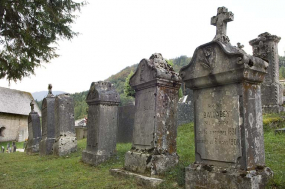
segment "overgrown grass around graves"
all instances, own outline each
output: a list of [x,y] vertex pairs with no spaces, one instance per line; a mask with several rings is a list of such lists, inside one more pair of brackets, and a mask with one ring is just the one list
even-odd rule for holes
[[[109,169],[114,168],[122,168],[124,161],[124,154],[131,148],[131,144],[117,144],[117,156],[106,162],[96,167],[84,164],[81,160],[81,154],[86,145],[86,139],[78,141],[78,151],[65,157],[47,156],[49,157],[40,157],[36,155],[29,156],[21,152],[0,154],[0,188],[94,188],[98,189],[105,188],[127,189],[136,188],[144,188],[137,185],[133,179],[125,179],[113,177],[109,173]],[[270,188],[276,188],[280,189],[285,188],[285,134],[274,135],[274,127],[270,127],[271,122],[278,120],[280,115],[276,114],[264,115],[264,124],[265,130],[264,135],[265,145],[266,165],[274,171],[274,177],[268,186]],[[180,158],[179,164],[164,175],[165,182],[158,188],[184,188],[184,168],[195,161],[194,154],[194,127],[192,122],[178,127],[177,148],[177,152]],[[285,120],[278,122],[277,127],[284,127]]]

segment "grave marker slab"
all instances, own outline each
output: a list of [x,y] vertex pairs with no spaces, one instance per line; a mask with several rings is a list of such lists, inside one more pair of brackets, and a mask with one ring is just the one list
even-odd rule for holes
[[150,59],[145,59],[141,60],[135,73],[130,79],[130,85],[136,90],[135,105],[135,120],[134,125],[132,149],[125,154],[125,163],[124,168],[129,171],[140,173],[146,173],[152,175],[162,174],[171,167],[176,165],[178,162],[178,156],[176,152],[177,122],[176,120],[177,116],[178,90],[181,84],[181,79],[179,76],[160,54],[156,53],[151,56]]
[[74,111],[74,105],[73,98],[68,94],[60,94],[55,97],[54,107],[54,111],[55,115],[54,114],[55,122],[55,138],[56,136],[55,142],[53,145],[53,154],[56,155],[60,156],[64,156],[76,151],[77,149],[77,141],[75,132]]
[[94,165],[97,165],[107,160],[112,156],[116,154],[116,142],[117,128],[118,106],[120,102],[120,96],[116,91],[113,85],[109,82],[104,82],[101,81],[97,82],[92,82],[86,101],[89,107],[88,111],[87,134],[87,145],[86,149],[82,153],[82,158],[83,162]]
[[55,97],[52,93],[52,85],[50,84],[49,83],[48,90],[49,91],[47,97],[43,99],[42,106],[42,139],[40,143],[39,149],[39,153],[41,156],[54,154],[53,153],[53,145],[55,141],[55,116],[54,107]]
[[[212,189],[227,188],[236,189],[241,188],[245,189],[264,188],[267,180],[272,173],[265,163],[261,98],[261,92],[260,85],[263,81],[265,76],[268,63],[261,59],[247,54],[242,50],[242,45],[238,44],[238,47],[233,46],[229,43],[229,39],[226,35],[226,27],[223,27],[223,32],[215,37],[213,41],[198,47],[195,51],[191,62],[180,70],[180,75],[188,88],[192,89],[194,93],[194,116],[195,138],[195,162],[185,169],[186,188],[214,188]],[[219,7],[217,17],[229,19],[229,16],[233,21],[233,13],[227,11],[226,7]]]
[[266,32],[259,35],[258,38],[254,39],[249,42],[253,49],[253,55],[257,57],[261,58],[268,62],[269,62],[269,66],[267,70],[267,74],[264,81],[261,86],[261,94],[263,112],[268,113],[279,113],[284,110],[283,103],[283,93],[284,87],[279,81],[279,61],[278,48],[278,44],[281,38],[275,35],[271,35],[270,33]]
[[39,151],[39,144],[41,140],[41,131],[40,118],[37,112],[34,111],[34,100],[32,100],[30,104],[31,108],[31,111],[28,117],[28,129],[29,135],[27,143],[26,152],[28,154],[38,153]]

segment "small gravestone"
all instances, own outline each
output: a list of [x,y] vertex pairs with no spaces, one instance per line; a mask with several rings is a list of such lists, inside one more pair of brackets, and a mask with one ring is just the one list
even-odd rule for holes
[[238,47],[233,46],[229,43],[229,39],[226,35],[226,23],[233,20],[233,13],[229,12],[225,7],[219,7],[217,16],[214,16],[211,23],[217,27],[217,34],[213,41],[200,46],[195,51],[191,62],[180,70],[180,74],[187,87],[193,90],[194,94],[194,99],[195,155],[195,162],[185,169],[185,182],[186,188],[209,188],[218,189],[222,188],[241,189],[251,189],[264,188],[267,180],[272,174],[271,170],[265,166],[265,159],[263,133],[262,111],[261,102],[261,91],[260,86],[265,76],[268,63],[259,58],[247,54],[242,50],[242,46],[238,43]]
[[77,141],[75,132],[74,111],[74,105],[73,98],[68,94],[60,94],[55,97],[54,107],[54,111],[55,115],[54,114],[55,124],[55,142],[53,145],[53,153],[54,155],[63,156],[70,154],[71,152],[75,152],[77,149]]
[[269,62],[269,66],[264,81],[261,86],[261,94],[263,113],[279,113],[284,110],[283,103],[283,85],[279,81],[279,61],[278,48],[278,44],[281,38],[275,35],[271,35],[271,34],[266,32],[259,35],[258,38],[254,39],[249,42],[253,49],[253,55],[262,59]]
[[1,152],[4,153],[5,153],[5,147],[3,145],[1,148]]
[[41,156],[53,154],[53,146],[55,139],[55,116],[54,107],[55,97],[52,93],[52,86],[50,83],[48,86],[48,93],[47,97],[43,99],[42,106],[42,139],[40,143],[40,149],[39,153]]
[[34,111],[34,100],[32,100],[30,104],[31,108],[31,111],[28,117],[28,131],[29,135],[27,143],[26,152],[28,154],[38,153],[39,151],[39,143],[41,139],[41,131],[40,118],[37,112]]
[[10,143],[7,143],[7,151],[10,146]]
[[16,142],[12,142],[12,152],[16,152],[17,147],[16,146]]
[[7,149],[9,154],[10,153],[12,152],[12,148],[10,147]]
[[174,166],[178,163],[178,156],[176,152],[177,122],[176,120],[177,116],[178,92],[181,84],[181,79],[177,73],[175,73],[173,69],[159,53],[155,53],[148,59],[141,60],[135,73],[130,79],[130,85],[136,90],[135,101],[135,116],[132,147],[131,150],[126,153],[124,169],[133,172],[147,174],[150,176],[162,174],[170,168]]
[[89,107],[88,111],[87,134],[87,145],[86,149],[82,153],[82,161],[89,164],[96,165],[100,164],[108,159],[112,156],[116,154],[116,146],[117,124],[118,110],[118,106],[120,102],[120,96],[116,91],[114,86],[109,82],[104,82],[101,81],[97,82],[92,82],[86,101]]

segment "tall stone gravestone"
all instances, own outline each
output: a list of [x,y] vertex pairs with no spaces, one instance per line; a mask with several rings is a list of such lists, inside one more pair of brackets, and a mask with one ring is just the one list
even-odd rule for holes
[[281,38],[275,35],[272,35],[266,32],[259,35],[258,38],[254,39],[249,42],[253,49],[253,55],[262,59],[269,62],[269,66],[267,70],[268,74],[265,76],[265,80],[261,86],[261,96],[262,102],[263,112],[268,113],[278,113],[285,110],[283,106],[282,107],[283,101],[283,85],[279,81],[279,61],[278,48],[278,44]]
[[42,139],[40,143],[40,149],[39,153],[41,156],[54,154],[53,153],[53,146],[55,139],[55,120],[54,115],[55,117],[54,108],[55,97],[52,93],[52,85],[50,84],[49,83],[48,90],[49,91],[47,97],[43,99],[42,106]]
[[64,156],[68,154],[77,150],[77,141],[75,132],[74,111],[74,105],[73,98],[68,94],[60,94],[55,97],[54,107],[54,111],[55,115],[54,114],[55,122],[55,142],[53,145],[53,154],[56,155],[60,156]]
[[82,158],[83,162],[90,164],[97,165],[107,160],[112,156],[116,154],[116,146],[117,124],[118,110],[118,106],[120,102],[120,96],[116,91],[113,85],[109,82],[104,82],[101,81],[97,82],[92,82],[86,101],[89,106],[88,112],[87,133],[87,145],[86,150],[84,150],[82,154]]
[[28,131],[29,135],[26,149],[26,153],[29,154],[38,153],[39,151],[39,145],[41,138],[41,131],[40,118],[37,112],[34,111],[34,100],[32,100],[30,104],[31,108],[31,112],[29,113],[28,120]]
[[126,153],[125,158],[125,163],[124,167],[126,170],[135,172],[149,174],[150,176],[164,173],[169,168],[175,166],[178,162],[178,156],[176,152],[177,123],[176,120],[177,115],[178,93],[181,83],[181,79],[179,76],[160,54],[156,53],[151,56],[149,60],[145,59],[141,60],[135,73],[130,79],[130,85],[136,90],[135,103],[135,119],[133,135],[133,141],[131,150]]
[[259,58],[248,55],[241,49],[241,44],[237,47],[233,46],[229,43],[229,39],[226,35],[226,23],[233,20],[234,15],[224,7],[219,7],[217,16],[212,17],[211,23],[218,28],[214,40],[198,47],[195,51],[191,62],[180,70],[180,75],[188,88],[194,90],[194,113],[195,141],[195,162],[185,169],[186,188],[214,188],[212,189],[229,188],[234,189],[241,188],[245,189],[264,188],[268,176],[273,173],[265,165],[262,113],[261,100],[261,91],[260,86],[265,76],[268,63]]

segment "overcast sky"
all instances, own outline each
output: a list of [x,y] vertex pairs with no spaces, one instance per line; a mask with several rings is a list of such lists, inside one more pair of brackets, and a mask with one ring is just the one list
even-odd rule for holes
[[31,92],[46,90],[49,83],[53,83],[53,90],[58,90],[71,93],[84,91],[89,89],[91,82],[95,81],[104,80],[128,66],[138,63],[141,59],[150,57],[153,53],[157,52],[162,54],[164,58],[168,59],[178,57],[182,55],[192,56],[196,47],[211,41],[215,37],[216,28],[210,24],[211,17],[217,15],[217,7],[224,6],[234,13],[234,21],[228,23],[227,28],[227,35],[229,36],[231,44],[235,46],[238,41],[245,46],[244,49],[248,54],[252,54],[252,49],[248,42],[264,32],[268,32],[282,38],[279,44],[279,55],[284,56],[285,46],[285,0],[280,0],[170,0],[89,0],[89,4],[81,10],[80,16],[72,27],[76,31],[82,33],[71,41],[58,41],[58,53],[60,57],[52,60],[50,64],[44,64],[44,67],[37,68],[35,74],[16,83],[11,82],[10,86],[5,79],[0,80],[0,86]]

